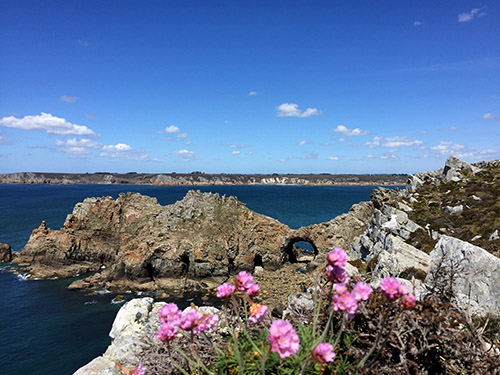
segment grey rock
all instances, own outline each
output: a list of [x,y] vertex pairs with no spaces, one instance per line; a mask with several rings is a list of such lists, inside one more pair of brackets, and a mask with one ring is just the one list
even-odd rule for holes
[[475,195],[472,195],[471,198],[477,201],[481,201],[482,199],[479,197]]
[[415,192],[416,191],[423,185],[423,181],[418,177],[415,175],[410,175],[408,178],[406,185],[406,190],[411,193]]
[[493,241],[499,238],[500,238],[498,229],[497,229],[490,235],[489,240],[489,241]]
[[399,237],[389,234],[384,241],[384,249],[378,255],[376,264],[372,274],[372,279],[377,280],[389,276],[398,276],[408,269],[415,269],[427,273],[429,264],[429,255],[422,251],[406,243]]
[[425,282],[428,291],[440,291],[451,295],[459,306],[476,314],[496,313],[500,312],[500,260],[480,247],[455,238],[443,235],[430,254],[430,269]]
[[482,237],[481,235],[477,235],[475,236],[470,240],[472,241],[476,241],[482,238]]
[[460,205],[454,206],[447,206],[443,209],[445,213],[450,214],[455,214],[462,213],[463,211],[463,206],[461,203]]
[[411,207],[404,203],[400,202],[398,204],[398,209],[399,209],[406,212],[411,212],[414,210]]
[[464,176],[459,172],[469,170],[475,173],[480,169],[473,166],[453,156],[450,156],[447,160],[444,168],[442,174],[442,178],[447,181],[452,181],[457,182],[461,180]]

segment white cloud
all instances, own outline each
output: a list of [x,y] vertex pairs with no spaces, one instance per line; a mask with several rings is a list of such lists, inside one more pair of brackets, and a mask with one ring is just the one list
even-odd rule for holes
[[416,27],[421,26],[423,23],[419,21],[414,21],[413,25]]
[[79,139],[75,138],[72,138],[67,140],[56,140],[55,143],[57,146],[61,147],[61,151],[74,154],[86,154],[91,152],[91,149],[97,149],[102,148],[102,144],[91,140],[86,138]]
[[279,117],[308,117],[321,114],[321,111],[315,108],[308,108],[304,111],[299,110],[298,105],[294,103],[283,103],[276,107],[277,115]]
[[88,47],[89,43],[86,41],[82,40],[78,39],[80,40],[77,40],[77,43],[82,47]]
[[247,145],[241,144],[232,144],[227,142],[223,145],[230,148],[234,148],[233,149],[235,148],[238,149],[247,147]]
[[168,134],[180,132],[180,128],[176,126],[172,125],[170,125],[164,129],[164,133]]
[[240,151],[232,151],[232,154],[235,155],[239,155],[240,153]]
[[177,138],[179,138],[183,139],[187,137],[188,137],[188,133],[181,133],[177,135]]
[[381,137],[375,136],[372,141],[369,141],[365,143],[365,146],[371,148],[380,146],[381,142],[383,138]]
[[475,8],[473,9],[469,12],[460,13],[458,16],[458,22],[467,22],[471,21],[475,18],[478,18],[483,16],[487,14],[484,10],[488,8],[485,6],[480,8]]
[[482,116],[481,117],[482,120],[498,120],[498,118],[495,114],[491,113],[487,112],[489,113],[486,113]]
[[392,153],[386,153],[382,155],[381,154],[380,159],[385,160],[398,160],[399,158],[396,154]]
[[326,142],[322,142],[321,144],[320,142],[320,146],[326,147],[331,145],[329,144],[331,143]]
[[341,142],[345,142],[345,138],[339,138],[338,141]]
[[70,96],[64,95],[62,96],[60,96],[59,100],[63,102],[73,103],[77,102],[79,98],[74,96]]
[[190,161],[195,159],[196,157],[196,152],[183,149],[172,153],[175,155],[182,157],[183,161]]
[[459,153],[465,149],[465,145],[455,144],[454,143],[447,141],[442,141],[437,145],[429,148],[432,150],[442,155],[446,155]]
[[405,136],[401,137],[396,136],[394,137],[390,137],[385,139],[385,140],[382,144],[383,147],[393,148],[402,147],[418,146],[423,144],[423,142],[419,140],[415,139],[408,139]]
[[92,113],[88,113],[86,116],[87,118],[92,119],[96,119],[98,116],[96,114]]
[[252,156],[250,155],[254,155],[254,153],[252,151],[250,151],[246,153],[248,154],[246,155]]
[[339,157],[337,156],[330,156],[326,158],[329,160],[339,160]]
[[308,142],[306,140],[302,140],[302,141],[296,143],[301,146],[303,145],[306,145]]
[[330,132],[337,132],[342,134],[345,136],[363,136],[371,134],[368,131],[362,130],[358,128],[352,129],[350,129],[343,125],[338,125],[335,129],[331,129]]
[[97,134],[92,130],[85,126],[73,124],[67,121],[63,118],[60,118],[47,113],[42,112],[41,115],[33,116],[26,116],[22,118],[17,118],[13,116],[0,118],[0,126],[3,126],[11,128],[26,130],[42,130],[49,134],[67,135],[90,136],[97,136]]
[[8,140],[1,136],[0,137],[0,144],[9,144],[12,142]]
[[254,91],[250,91],[248,95],[251,96],[258,96],[259,94],[258,92]]
[[405,136],[399,137],[400,136],[390,137],[387,138],[375,136],[372,141],[366,142],[364,146],[372,148],[380,146],[390,148],[408,147],[413,146],[419,146],[423,144],[423,142],[419,140],[415,139],[409,139]]
[[452,126],[450,128],[451,131],[456,131],[459,129],[457,128],[458,127]]
[[102,147],[102,151],[109,152],[124,152],[131,151],[134,149],[129,145],[121,143],[117,143],[116,145],[105,145]]

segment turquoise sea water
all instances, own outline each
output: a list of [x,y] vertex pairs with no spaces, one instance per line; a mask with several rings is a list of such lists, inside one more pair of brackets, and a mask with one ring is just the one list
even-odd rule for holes
[[[22,374],[59,375],[71,374],[77,369],[105,351],[110,342],[108,335],[114,318],[120,305],[110,304],[113,296],[109,294],[91,295],[81,292],[66,290],[71,280],[52,280],[26,281],[5,270],[6,266],[0,266],[0,363],[4,374]],[[182,198],[191,187],[167,187],[100,185],[0,185],[0,242],[10,243],[14,251],[20,251],[32,232],[44,219],[50,229],[59,229],[75,204],[90,196],[112,196],[116,198],[120,192],[137,192],[156,197],[161,205],[171,204]],[[330,187],[278,186],[207,186],[194,189],[236,196],[252,210],[277,219],[293,228],[327,221],[349,210],[352,204],[369,199],[372,187],[364,186]]]

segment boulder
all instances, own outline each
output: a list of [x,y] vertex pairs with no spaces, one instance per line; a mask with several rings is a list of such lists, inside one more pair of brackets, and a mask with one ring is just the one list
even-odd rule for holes
[[445,163],[445,166],[442,173],[442,178],[446,181],[450,181],[457,182],[461,180],[463,176],[460,172],[464,171],[469,170],[475,173],[479,170],[477,167],[474,167],[467,163],[453,156],[450,156]]
[[7,243],[0,242],[0,262],[10,262],[12,259],[12,255],[11,246]]
[[425,283],[428,291],[442,293],[455,300],[460,307],[477,314],[496,313],[500,312],[500,259],[481,248],[464,241],[451,237],[443,235],[430,254],[430,268]]

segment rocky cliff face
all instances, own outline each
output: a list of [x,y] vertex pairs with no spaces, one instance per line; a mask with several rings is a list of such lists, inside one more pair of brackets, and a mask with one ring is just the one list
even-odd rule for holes
[[115,201],[110,197],[88,198],[76,205],[60,230],[47,229],[44,223],[34,230],[27,244],[16,258],[15,262],[27,266],[31,277],[69,277],[88,272],[100,271],[95,274],[71,284],[71,288],[97,289],[103,287],[118,291],[144,289],[148,290],[167,289],[178,286],[180,279],[201,279],[205,284],[215,283],[240,270],[252,271],[258,265],[267,270],[276,270],[286,262],[297,260],[293,244],[298,241],[310,241],[315,248],[317,255],[323,255],[334,246],[344,246],[365,230],[365,221],[370,217],[372,209],[371,204],[365,203],[354,206],[349,213],[326,223],[300,229],[295,231],[276,220],[251,211],[234,197],[221,197],[217,194],[189,191],[183,200],[165,207],[159,205],[156,199],[138,194],[121,194]]
[[479,314],[500,311],[500,304],[498,270],[500,266],[500,185],[500,161],[491,161],[470,165],[454,157],[449,157],[444,168],[431,172],[425,172],[409,176],[406,190],[391,190],[380,188],[373,191],[371,201],[374,207],[373,214],[365,232],[353,241],[349,253],[350,258],[358,260],[356,264],[369,270],[374,286],[385,276],[395,276],[406,280],[422,296],[438,291],[447,295],[462,307]]

